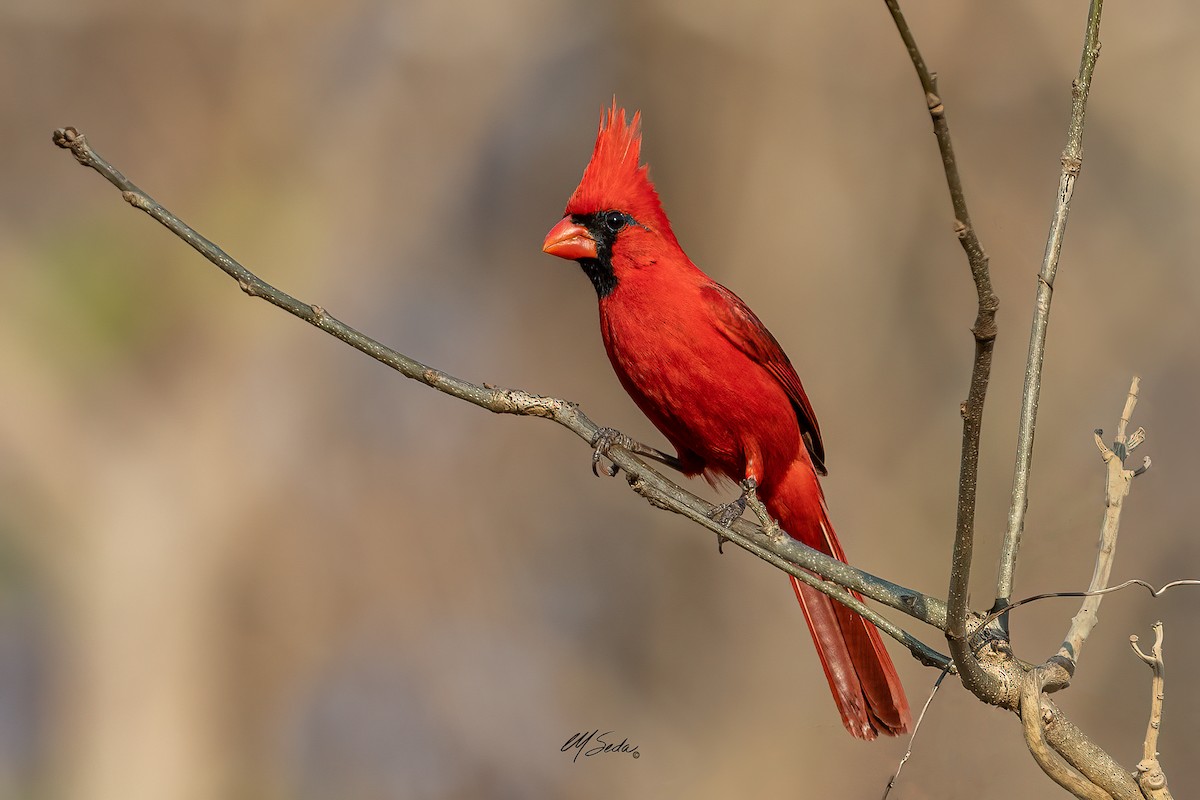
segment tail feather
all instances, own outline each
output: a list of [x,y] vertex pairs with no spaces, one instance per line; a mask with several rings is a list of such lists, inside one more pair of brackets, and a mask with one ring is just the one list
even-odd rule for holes
[[[896,670],[877,628],[849,609],[792,576],[791,581],[814,640],[826,676],[845,727],[856,738],[871,740],[879,734],[896,735],[905,733],[911,723],[910,709]],[[798,461],[779,484],[764,499],[768,509],[788,533],[804,543],[843,561],[846,557],[829,521],[823,495],[814,472],[805,462]]]
[[898,735],[905,733],[911,721],[908,704],[893,663],[886,651],[877,628],[826,595],[793,577],[791,581],[811,632],[826,676],[845,727],[856,738],[871,740],[879,734]]

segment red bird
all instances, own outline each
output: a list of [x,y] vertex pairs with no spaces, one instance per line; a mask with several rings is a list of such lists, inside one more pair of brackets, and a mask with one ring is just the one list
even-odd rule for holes
[[[546,235],[543,252],[578,262],[598,293],[602,340],[617,376],[632,399],[677,450],[678,458],[662,457],[688,475],[723,476],[741,483],[745,492],[731,508],[744,509],[747,492],[754,491],[787,534],[844,562],[846,557],[833,531],[817,474],[825,475],[823,446],[816,418],[796,372],[777,341],[741,299],[697,268],[680,247],[640,157],[640,113],[629,122],[615,103],[602,118],[592,157],[558,224]],[[852,611],[792,577],[791,582],[804,613],[844,725],[853,736],[863,739],[905,733],[910,723],[910,708],[878,630]]]

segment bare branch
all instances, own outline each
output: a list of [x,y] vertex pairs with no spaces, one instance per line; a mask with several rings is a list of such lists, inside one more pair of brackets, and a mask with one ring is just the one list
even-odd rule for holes
[[[1111,795],[1072,768],[1067,761],[1047,744],[1043,727],[1043,711],[1040,702],[1047,675],[1041,666],[1027,672],[1021,692],[1020,715],[1027,746],[1036,761],[1046,774],[1062,787],[1076,796],[1088,800],[1111,800]],[[1046,717],[1051,717],[1047,709]]]
[[997,695],[996,681],[979,667],[967,644],[968,590],[973,550],[980,439],[983,414],[997,329],[995,319],[999,301],[992,288],[988,260],[972,223],[955,157],[944,104],[939,94],[936,76],[927,67],[897,0],[884,0],[907,50],[924,92],[940,154],[955,217],[954,229],[965,252],[977,292],[978,308],[974,326],[975,352],[967,400],[962,405],[963,428],[958,489],[956,528],[949,587],[947,632],[950,648],[965,685],[976,694]]
[[[1129,452],[1128,425],[1137,402],[1140,380],[1134,376],[1118,427],[1118,433],[1113,449],[1107,448],[1097,430],[1096,441],[1107,467],[1105,512],[1093,577],[1081,609],[1073,619],[1059,651],[1045,663],[1027,672],[1022,688],[1020,711],[1027,744],[1036,761],[1049,776],[1078,797],[1141,797],[1141,792],[1107,754],[1094,746],[1080,733],[1049,741],[1045,731],[1052,722],[1062,730],[1062,721],[1042,693],[1064,689],[1071,681],[1084,644],[1098,620],[1098,608],[1106,587],[1114,558],[1122,504],[1130,489],[1136,471],[1124,469],[1123,459]],[[1011,610],[1012,604],[992,612],[997,616]]]
[[[72,127],[54,131],[54,144],[70,150],[78,162],[95,170],[120,190],[126,201],[150,215],[236,281],[245,294],[264,299],[409,377],[447,394],[496,413],[540,417],[553,420],[594,445],[600,429],[576,405],[560,399],[535,395],[524,391],[471,383],[419,362],[388,347],[337,320],[319,306],[305,303],[266,283],[150,197],[94,151],[84,136]],[[871,575],[813,549],[788,536],[770,536],[745,520],[726,528],[711,520],[713,505],[672,483],[617,443],[606,450],[611,461],[626,472],[631,487],[655,506],[683,515],[844,604],[902,643],[921,663],[944,669],[951,661],[864,604],[848,588],[940,629],[945,629],[945,604],[940,600]]]
[[950,667],[943,670],[936,680],[926,701],[913,727],[905,753],[899,763],[895,772],[889,781],[882,796],[881,800],[886,800],[894,786],[907,760],[911,757],[914,743],[918,732],[925,716],[944,679],[950,672]]
[[1012,595],[1017,556],[1028,503],[1028,488],[1045,350],[1045,345],[1054,284],[1075,181],[1081,169],[1083,151],[1082,144],[1086,107],[1093,74],[1100,50],[1099,32],[1103,0],[1091,0],[1079,73],[1072,86],[1072,108],[1056,203],[1038,282],[1026,369],[1019,426],[1012,496],[997,576],[995,610],[1007,606]]
[[1130,491],[1136,471],[1124,469],[1123,460],[1129,449],[1126,430],[1137,402],[1141,379],[1134,375],[1118,427],[1118,431],[1113,451],[1106,447],[1100,437],[1102,432],[1096,431],[1096,440],[1106,466],[1105,508],[1098,546],[1098,551],[1093,574],[1086,597],[1079,612],[1073,619],[1057,655],[1052,660],[1063,668],[1064,674],[1058,676],[1056,689],[1066,686],[1074,674],[1083,647],[1094,626],[1098,623],[1098,612],[1103,596],[1100,592],[1106,588],[1114,561],[1123,502]]
[[1129,771],[1089,738],[1056,706],[1048,695],[1043,694],[1040,703],[1042,727],[1046,743],[1075,769],[1109,794],[1116,800],[1143,800],[1139,789]]
[[1136,655],[1153,669],[1151,711],[1144,743],[1143,758],[1137,766],[1137,781],[1145,796],[1151,800],[1167,800],[1171,798],[1165,774],[1158,759],[1157,743],[1161,725],[1164,697],[1164,662],[1162,653],[1163,633],[1163,625],[1161,621],[1154,623],[1155,640],[1150,655],[1144,653],[1138,645],[1138,636],[1130,635],[1130,644]]

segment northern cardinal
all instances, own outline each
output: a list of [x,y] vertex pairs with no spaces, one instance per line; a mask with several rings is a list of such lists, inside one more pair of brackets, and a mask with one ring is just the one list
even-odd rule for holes
[[[597,290],[602,340],[618,379],[633,400],[676,449],[678,459],[658,454],[688,475],[724,476],[742,484],[744,494],[734,506],[745,508],[747,492],[754,492],[784,531],[804,543],[845,562],[845,556],[831,525],[818,474],[824,475],[824,448],[815,415],[794,368],[775,338],[740,298],[695,267],[679,245],[640,157],[640,112],[629,121],[615,102],[602,116],[593,155],[561,219],[545,237],[543,252],[577,262]],[[791,582],[804,613],[844,725],[855,738],[904,734],[911,721],[908,702],[878,630],[852,611],[792,577]]]

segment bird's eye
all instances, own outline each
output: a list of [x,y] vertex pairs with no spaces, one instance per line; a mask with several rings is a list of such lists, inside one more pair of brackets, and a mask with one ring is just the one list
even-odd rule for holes
[[618,211],[610,211],[605,213],[604,218],[604,223],[608,230],[613,233],[619,232],[627,223],[627,216]]

